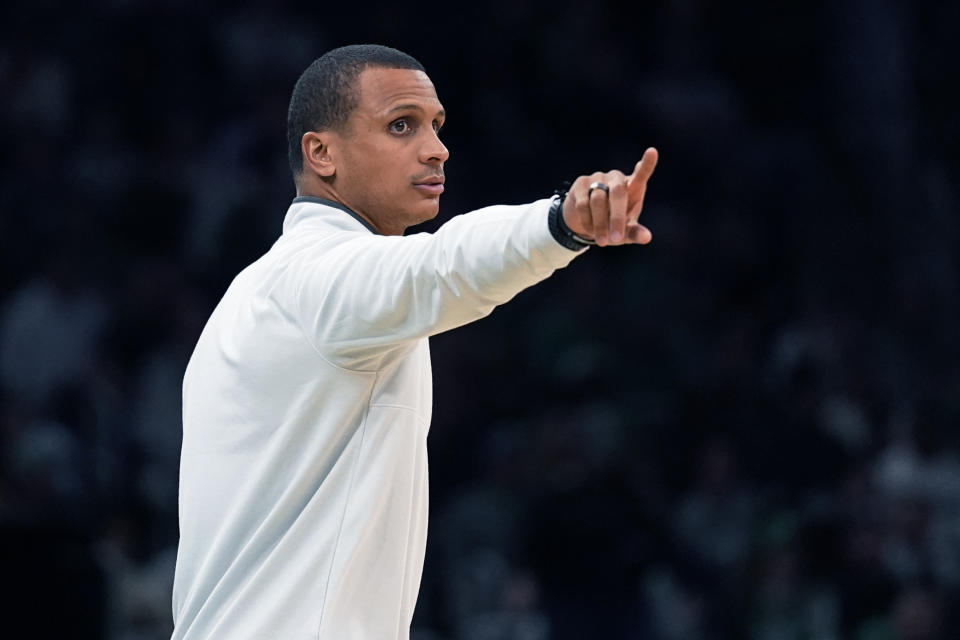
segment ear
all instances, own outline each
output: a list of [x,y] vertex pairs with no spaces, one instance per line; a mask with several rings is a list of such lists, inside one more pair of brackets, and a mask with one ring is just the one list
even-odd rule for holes
[[330,136],[329,132],[306,132],[301,139],[301,148],[303,160],[304,170],[308,170],[322,177],[332,177],[335,173],[335,166],[329,148]]

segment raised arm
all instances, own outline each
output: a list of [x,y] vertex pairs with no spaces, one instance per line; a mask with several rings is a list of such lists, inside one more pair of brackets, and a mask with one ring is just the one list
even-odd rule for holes
[[[550,207],[560,205],[554,198],[519,206],[493,206],[453,218],[433,234],[398,236],[359,235],[308,257],[297,266],[296,311],[301,327],[316,349],[340,367],[371,371],[382,365],[385,359],[413,340],[448,330],[485,316],[524,289],[548,277],[581,253],[560,245],[547,224]],[[650,231],[636,221],[640,213],[647,182],[656,162],[656,151],[650,149],[629,177],[617,171],[580,176],[573,184],[561,211],[568,228],[583,237],[596,233],[597,244],[649,243]],[[609,195],[602,188],[589,188],[594,181],[609,187]]]

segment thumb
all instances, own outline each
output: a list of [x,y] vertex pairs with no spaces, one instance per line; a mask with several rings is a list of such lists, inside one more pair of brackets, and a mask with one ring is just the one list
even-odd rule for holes
[[630,222],[626,228],[626,239],[628,243],[639,244],[649,244],[652,240],[652,233],[648,228],[635,222]]

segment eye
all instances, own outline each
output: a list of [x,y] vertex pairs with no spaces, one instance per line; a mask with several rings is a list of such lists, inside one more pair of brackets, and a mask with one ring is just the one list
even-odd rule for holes
[[436,120],[434,120],[433,123],[433,128],[436,133],[439,133],[442,128],[443,128],[443,124]]
[[389,126],[390,131],[397,134],[405,134],[411,130],[409,123],[406,118],[400,118],[390,123]]

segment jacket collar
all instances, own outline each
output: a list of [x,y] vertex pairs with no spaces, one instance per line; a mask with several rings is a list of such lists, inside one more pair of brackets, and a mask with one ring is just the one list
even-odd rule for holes
[[310,207],[296,206],[299,205],[307,204],[320,205],[338,210],[347,214],[373,234],[380,235],[364,218],[341,203],[327,199],[313,196],[297,196],[293,200],[289,209],[283,225],[283,231],[286,232],[301,220],[313,217],[317,211],[315,207]]

